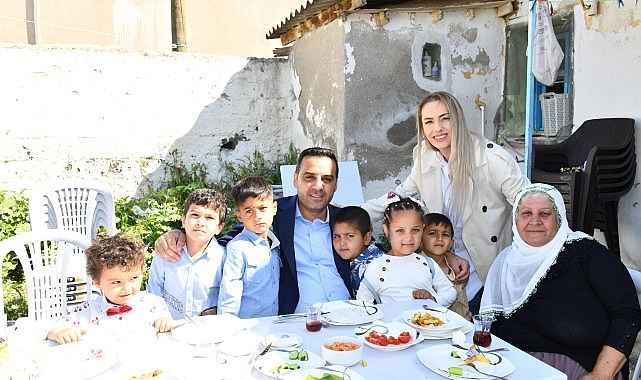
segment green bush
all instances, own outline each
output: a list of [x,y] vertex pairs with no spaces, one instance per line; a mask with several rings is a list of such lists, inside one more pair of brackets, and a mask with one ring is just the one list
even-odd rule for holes
[[[5,258],[2,263],[2,271],[4,307],[4,311],[7,316],[7,320],[15,320],[19,317],[26,316],[28,312],[26,286],[22,269],[15,254],[11,251]],[[30,231],[28,212],[28,199],[20,192],[0,191],[0,241],[20,233]]]

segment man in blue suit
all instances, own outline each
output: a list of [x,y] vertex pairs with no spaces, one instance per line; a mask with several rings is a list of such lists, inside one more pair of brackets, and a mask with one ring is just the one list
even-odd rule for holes
[[[330,225],[330,219],[339,208],[329,204],[337,188],[338,178],[338,163],[335,155],[330,149],[314,147],[303,150],[299,155],[294,176],[294,184],[298,195],[277,199],[278,209],[272,225],[273,231],[280,242],[282,264],[279,287],[279,314],[287,314],[295,312],[304,312],[306,304],[348,299],[352,285],[349,276],[349,261],[343,259],[333,250]],[[155,243],[156,254],[165,259],[175,261],[179,258],[181,248],[184,243],[184,234],[180,231],[170,231],[161,236]],[[235,229],[218,241],[223,245],[243,228]]]

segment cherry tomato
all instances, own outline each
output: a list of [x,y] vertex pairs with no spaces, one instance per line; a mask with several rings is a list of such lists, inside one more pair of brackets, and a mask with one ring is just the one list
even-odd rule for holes
[[383,338],[381,337],[378,342],[379,345],[382,346],[387,346],[389,344],[387,338]]
[[405,335],[401,334],[398,338],[399,342],[405,344],[410,342],[411,338],[409,335]]
[[367,336],[365,337],[366,341],[367,341],[373,344],[378,344],[378,338],[375,338],[370,336]]

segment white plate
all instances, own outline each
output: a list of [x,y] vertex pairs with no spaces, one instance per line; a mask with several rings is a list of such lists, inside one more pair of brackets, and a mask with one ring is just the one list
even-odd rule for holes
[[[448,310],[447,312],[433,311],[432,310],[428,311],[420,309],[410,310],[404,311],[401,315],[405,323],[414,328],[427,335],[447,333],[450,333],[455,330],[462,328],[467,324],[471,324],[458,314]],[[412,322],[412,319],[415,314],[419,312],[423,314],[426,312],[433,316],[443,320],[444,324],[439,326],[430,325],[426,326],[422,326]]]
[[[417,339],[416,335],[417,331],[406,324],[402,323],[385,323],[379,322],[374,325],[387,327],[388,331],[385,335],[389,337],[390,336],[397,338],[401,333],[406,331],[410,333],[411,340],[408,343],[396,345],[391,344],[384,346],[372,343],[366,340],[366,338],[369,334],[369,332],[362,335],[356,335],[358,339],[368,346],[378,350],[391,352],[403,350],[421,342],[424,340],[424,336],[420,333]],[[380,332],[385,330],[383,329],[377,329],[375,326],[371,331],[375,331]],[[361,327],[357,327],[354,331],[356,332],[363,329]]]
[[383,313],[379,307],[367,302],[352,300],[349,301],[345,300],[343,301],[336,301],[324,303],[322,307],[322,312],[329,312],[321,316],[321,319],[326,322],[333,325],[345,326],[358,325],[372,322],[383,318]]
[[298,335],[290,333],[277,333],[275,334],[271,334],[265,337],[264,342],[265,345],[272,344],[272,348],[294,348],[299,346],[302,342],[302,338]]
[[334,366],[329,366],[322,368],[314,368],[302,370],[290,373],[283,377],[284,380],[306,380],[306,377],[309,375],[320,378],[326,373],[339,376],[343,376],[347,379],[352,380],[365,380],[365,378],[352,370],[348,368],[341,366],[336,365]]
[[[186,344],[171,340],[163,339],[152,342],[132,343],[125,346],[119,345],[117,357],[120,365],[117,371],[119,376],[113,376],[124,379],[139,378],[159,370],[164,374],[168,372],[174,365],[192,357],[194,351],[192,347]],[[159,375],[153,379],[163,379]]]
[[[269,351],[269,352],[255,361],[254,368],[263,374],[270,377],[282,379],[286,374],[323,366],[327,363],[322,357],[309,351],[307,351],[309,359],[305,361],[295,360],[289,360],[289,351]],[[278,374],[271,373],[271,369],[285,362],[292,364],[295,363],[299,365],[300,369],[296,371],[288,370],[283,370]]]
[[[456,348],[448,344],[444,344],[423,349],[417,352],[417,357],[426,367],[439,375],[453,379],[492,379],[496,376],[504,377],[512,373],[515,369],[514,365],[504,357],[495,353],[487,354],[489,358],[491,356],[501,359],[495,364],[490,364],[474,361],[474,365],[481,371],[489,375],[484,375],[476,371],[471,367],[463,365],[463,360],[459,358],[455,358],[451,356],[452,351],[456,351]],[[463,376],[451,375],[448,371],[448,367],[459,367],[463,368]]]
[[116,365],[118,361],[115,354],[106,349],[92,348],[87,342],[81,341],[79,342],[69,343],[48,348],[46,348],[47,352],[42,363],[43,373],[47,373],[47,378],[79,379],[86,379],[100,374]]
[[218,343],[237,333],[246,327],[246,323],[236,316],[229,314],[222,314],[218,315],[212,315],[192,317],[200,324],[196,324],[188,322],[172,329],[172,334],[175,339],[181,342],[189,344],[197,344]]
[[[429,332],[422,331],[417,328],[417,330],[421,331],[421,335],[427,340],[433,340],[448,339],[452,338],[453,331],[459,331],[465,334],[473,329],[473,323],[466,323],[461,328],[451,331],[447,331],[440,333],[427,331]],[[402,318],[402,316],[398,316],[393,319],[393,322],[402,323],[410,327],[415,328]]]

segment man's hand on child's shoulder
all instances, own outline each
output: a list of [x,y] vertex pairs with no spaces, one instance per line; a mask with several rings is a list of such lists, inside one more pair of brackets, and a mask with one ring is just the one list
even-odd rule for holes
[[157,332],[167,332],[171,331],[174,322],[172,318],[168,317],[162,317],[155,320],[153,325],[156,329]]
[[88,330],[81,330],[77,328],[71,327],[53,327],[49,332],[47,336],[48,340],[56,341],[57,343],[62,344],[76,342],[80,341],[82,337]]

